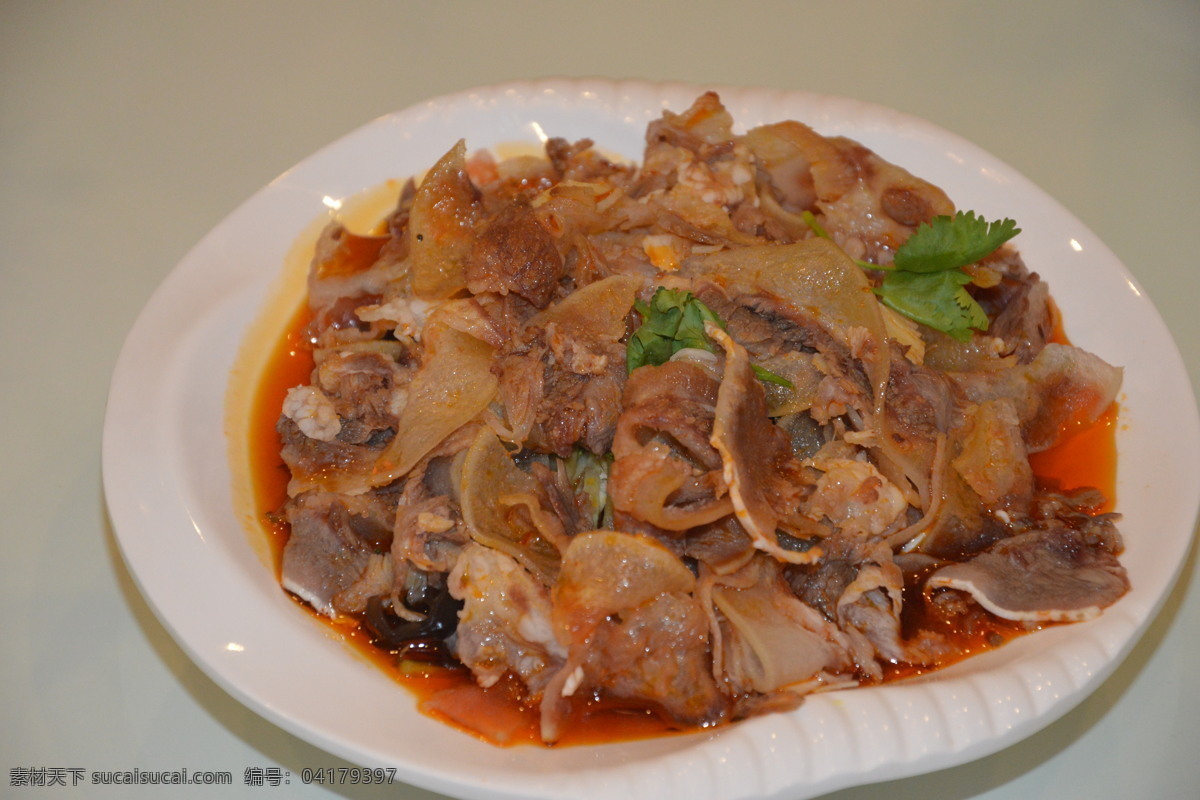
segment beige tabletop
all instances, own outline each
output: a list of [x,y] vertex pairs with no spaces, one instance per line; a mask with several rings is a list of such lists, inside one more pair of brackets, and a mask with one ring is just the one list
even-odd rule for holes
[[[0,333],[0,443],[0,609],[0,795],[15,797],[437,797],[423,789],[245,785],[246,768],[300,770],[347,765],[245,709],[196,668],[149,609],[122,561],[103,499],[99,452],[108,380],[125,335],[156,286],[199,238],[255,190],[328,141],[382,114],[440,94],[507,80],[556,76],[600,76],[805,89],[878,103],[924,118],[977,143],[1040,185],[1108,243],[1154,300],[1182,351],[1194,387],[1200,385],[1200,263],[1192,237],[1200,219],[1200,7],[1193,0],[961,2],[442,2],[8,2],[0,3]],[[1065,716],[1017,745],[970,764],[883,785],[848,789],[831,798],[1183,798],[1200,796],[1200,589],[1194,552],[1160,615],[1125,662],[1098,690]],[[83,786],[61,789],[14,786],[31,770],[167,770],[183,768],[232,771],[229,787],[133,788]]]

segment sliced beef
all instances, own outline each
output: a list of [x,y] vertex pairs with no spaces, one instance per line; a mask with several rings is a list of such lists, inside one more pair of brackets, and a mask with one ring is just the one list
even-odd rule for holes
[[1045,528],[1036,529],[1002,540],[968,562],[941,567],[929,577],[927,589],[949,588],[966,592],[989,611],[1003,618],[1024,621],[1080,621],[1094,617],[1122,596],[1129,588],[1128,578],[1110,541],[1098,540],[1088,532],[1059,524],[1052,524]]
[[708,649],[709,627],[708,617],[700,601],[692,595],[680,593],[664,593],[643,604],[602,622],[592,632],[580,664],[587,687],[611,698],[647,704],[662,711],[674,722],[692,726],[712,724],[721,721],[728,714],[729,700],[719,689],[713,677]]
[[685,361],[671,361],[659,366],[645,366],[634,371],[626,385],[622,401],[624,409],[618,421],[613,447],[614,462],[610,474],[610,490],[616,510],[662,529],[679,531],[714,522],[734,510],[725,492],[720,455],[710,442],[718,391],[718,381],[701,366]]
[[519,198],[502,209],[475,238],[465,262],[467,288],[474,294],[489,292],[518,294],[537,308],[545,308],[554,296],[559,281],[565,274],[563,259],[552,238],[538,221],[527,201]]
[[555,694],[549,688],[543,703],[543,735],[554,739],[563,709],[561,698],[585,690],[662,709],[669,718],[692,726],[723,720],[729,704],[713,677],[709,647],[709,618],[700,600],[694,594],[696,583],[693,573],[669,550],[650,538],[606,530],[577,535],[564,555],[561,573],[552,593],[554,624],[570,652]]
[[544,394],[539,405],[535,425],[527,442],[535,449],[567,457],[577,444],[596,454],[605,454],[611,445],[619,413],[620,382],[612,376],[581,376],[563,369],[550,367],[547,372]]
[[462,663],[471,669],[477,681],[484,687],[492,685],[509,672],[519,676],[533,696],[539,694],[566,657],[566,649],[558,640],[551,622],[551,604],[548,590],[508,555],[481,545],[470,544],[459,559],[449,577],[449,587],[453,597],[465,603],[458,623],[455,651]]
[[802,694],[805,683],[816,689],[832,674],[852,672],[851,643],[832,621],[797,597],[782,578],[778,563],[760,555],[738,571],[716,582],[711,592],[721,634],[719,648],[714,651],[715,668],[735,693],[774,693],[783,689]]
[[752,370],[747,351],[721,330],[711,326],[709,332],[725,351],[725,367],[719,390],[711,442],[722,457],[723,473],[737,518],[752,538],[756,547],[787,563],[807,563],[821,556],[821,548],[795,549],[783,546],[777,530],[787,525],[796,515],[807,478],[792,452],[790,436],[768,419],[764,389]]
[[324,492],[308,492],[290,501],[285,508],[285,514],[291,528],[291,533],[282,555],[282,585],[324,615],[333,616],[339,611],[334,602],[335,596],[351,587],[362,576],[372,554],[386,550],[390,543],[390,521],[395,509],[394,502],[379,494],[350,498]]
[[1054,319],[1050,301],[1049,286],[1035,274],[1028,280],[1018,283],[1009,295],[1003,306],[991,319],[987,334],[999,338],[1005,342],[1005,351],[1014,355],[1020,364],[1029,363],[1041,352],[1053,335]]

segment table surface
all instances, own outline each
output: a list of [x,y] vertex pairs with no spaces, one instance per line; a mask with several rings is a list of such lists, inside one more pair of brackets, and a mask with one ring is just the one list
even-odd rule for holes
[[[304,156],[374,117],[433,96],[512,79],[560,76],[636,78],[804,89],[880,103],[932,121],[982,146],[1039,184],[1105,240],[1147,290],[1177,340],[1195,388],[1200,382],[1200,269],[1186,237],[1200,215],[1200,6],[1190,0],[977,3],[935,2],[386,3],[207,2],[5,2],[0,5],[0,308],[1,498],[7,511],[0,560],[0,759],[6,796],[173,796],[159,788],[12,789],[19,771],[33,768],[230,770],[234,787],[179,789],[177,797],[261,797],[286,790],[241,785],[244,769],[338,767],[346,763],[272,725],[228,696],[193,665],[150,611],[121,559],[103,501],[99,451],[108,380],[125,335],[156,285],[203,234],[250,194]],[[1160,615],[1130,656],[1094,694],[1048,728],[991,757],[937,773],[829,795],[838,800],[883,796],[941,798],[1196,797],[1200,783],[1196,738],[1200,716],[1200,589],[1194,552]],[[409,786],[326,789],[291,784],[287,797],[438,797]]]

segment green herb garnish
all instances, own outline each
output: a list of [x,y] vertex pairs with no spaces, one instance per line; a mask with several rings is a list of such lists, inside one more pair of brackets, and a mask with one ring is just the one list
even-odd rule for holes
[[788,379],[755,364],[750,364],[751,368],[756,377],[761,381],[777,385],[787,389],[795,389],[794,384]]
[[918,272],[892,271],[885,276],[882,284],[875,291],[886,305],[920,323],[944,332],[961,341],[969,340],[971,329],[987,330],[989,323],[987,315],[965,288],[972,278],[959,268],[934,272]]
[[716,348],[705,332],[704,325],[707,320],[725,330],[725,324],[713,311],[690,293],[659,287],[648,304],[638,299],[633,306],[643,318],[642,324],[629,339],[627,346],[627,368],[629,372],[643,365],[659,365],[665,363],[680,349],[695,348],[716,353]]
[[[874,290],[884,304],[910,318],[962,341],[969,340],[972,329],[986,331],[990,325],[986,313],[965,288],[973,279],[962,268],[977,262],[990,254],[1021,231],[1012,219],[990,222],[971,211],[959,211],[953,217],[937,216],[929,223],[924,223],[896,250],[892,266],[886,267],[856,261],[862,268],[887,271],[880,285]],[[805,212],[804,219],[818,236],[830,238],[810,212]]]
[[1012,219],[990,222],[970,211],[958,211],[954,217],[942,216],[935,217],[930,224],[921,224],[905,243],[896,250],[894,264],[897,270],[926,273],[960,268],[974,263],[989,255],[1021,231]]
[[[724,330],[726,326],[719,316],[691,293],[659,287],[648,304],[639,300],[635,301],[634,308],[643,318],[642,324],[629,338],[626,351],[627,369],[630,373],[639,366],[665,364],[674,354],[684,349],[693,348],[715,353],[717,349],[705,331],[705,323],[710,322]],[[793,384],[788,380],[756,365],[751,366],[758,379],[793,389]]]

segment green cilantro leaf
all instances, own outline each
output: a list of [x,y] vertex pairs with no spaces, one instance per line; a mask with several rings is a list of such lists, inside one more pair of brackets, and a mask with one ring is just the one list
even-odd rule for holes
[[715,353],[715,347],[704,331],[704,322],[709,321],[724,329],[724,322],[702,302],[689,293],[659,287],[648,305],[641,301],[635,301],[635,308],[643,318],[643,322],[630,338],[627,345],[627,368],[630,372],[640,366],[663,364],[680,349],[695,348]]
[[920,323],[944,332],[961,341],[969,340],[972,329],[987,330],[989,323],[988,316],[964,287],[972,278],[958,268],[934,272],[913,272],[895,271],[887,273],[875,292],[886,305]]
[[[907,317],[964,341],[969,340],[972,329],[987,331],[989,322],[985,312],[965,288],[972,278],[961,269],[986,257],[1020,232],[1012,219],[990,222],[971,211],[958,211],[954,217],[938,216],[929,223],[924,223],[896,250],[892,266],[886,267],[855,260],[862,269],[886,271],[884,279],[875,292],[885,304]],[[802,217],[817,236],[831,238],[810,211],[804,211]]]
[[989,255],[1021,231],[1012,219],[990,222],[971,211],[958,211],[954,217],[937,216],[928,224],[924,223],[895,251],[894,264],[896,269],[909,272],[928,273],[959,268],[976,262]]
[[[628,372],[645,365],[660,365],[667,362],[678,351],[689,347],[716,353],[716,347],[705,332],[705,323],[710,322],[724,330],[726,326],[719,316],[691,293],[658,287],[649,304],[635,300],[634,308],[642,316],[643,322],[627,341],[626,356]],[[753,369],[759,379],[790,388],[794,385],[785,378],[755,365]]]

